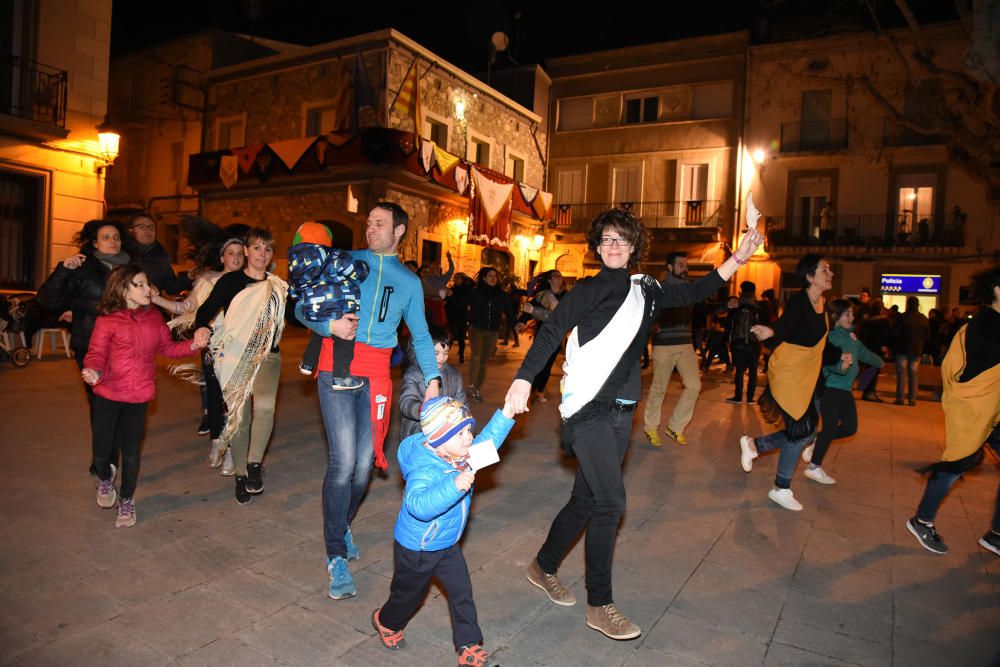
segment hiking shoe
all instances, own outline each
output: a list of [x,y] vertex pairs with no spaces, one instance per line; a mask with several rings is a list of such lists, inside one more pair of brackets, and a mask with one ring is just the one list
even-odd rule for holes
[[527,578],[529,582],[544,591],[552,602],[558,605],[565,606],[571,606],[575,605],[577,601],[572,592],[565,588],[555,574],[548,574],[544,572],[538,564],[536,559],[533,559],[527,570]]
[[354,542],[352,533],[350,528],[348,527],[345,533],[346,556],[346,560],[350,561],[359,559],[360,555],[359,549]]
[[623,615],[614,603],[602,606],[587,606],[586,622],[589,627],[598,631],[610,638],[618,640],[626,640],[638,637],[641,633],[640,628]]
[[801,456],[802,460],[806,463],[810,463],[811,462],[815,447],[815,440],[803,449]]
[[1000,556],[1000,534],[996,533],[991,530],[986,533],[979,539],[978,544],[989,551],[990,551],[999,556]]
[[226,448],[219,474],[222,476],[232,476],[235,474],[235,470],[231,450],[230,448]]
[[748,397],[746,400],[747,405],[751,405],[756,404],[756,400],[752,397]]
[[741,436],[739,443],[740,445],[741,455],[740,460],[742,469],[747,473],[751,472],[754,459],[758,457],[758,452],[754,448],[752,444],[752,439],[748,436]]
[[357,592],[353,578],[348,568],[347,561],[342,557],[338,556],[336,557],[327,559],[327,569],[330,580],[328,586],[328,596],[332,599],[337,600],[349,598],[355,596]]
[[794,497],[791,489],[781,489],[774,487],[768,493],[768,497],[773,501],[784,508],[793,511],[803,511],[803,506]]
[[380,607],[373,612],[371,619],[372,626],[376,631],[384,646],[388,649],[393,650],[405,648],[406,644],[403,632],[402,630],[391,630],[381,625],[378,616],[381,609]]
[[247,491],[247,477],[237,475],[235,478],[235,497],[238,504],[243,505],[249,504],[252,498],[251,494]]
[[675,432],[668,427],[664,429],[665,434],[672,439],[679,445],[685,445],[689,443],[686,438],[682,432]]
[[122,499],[119,504],[118,515],[116,521],[116,528],[135,526],[136,520],[136,513],[134,499]]
[[246,492],[255,496],[263,492],[263,474],[262,463],[247,463]]
[[111,463],[111,475],[109,480],[105,481],[99,481],[97,488],[97,503],[100,508],[107,509],[113,507],[117,499],[117,492],[114,486],[117,471],[115,465]]
[[458,648],[458,659],[457,663],[459,666],[474,667],[487,667],[497,664],[491,658],[489,654],[484,650],[481,644],[470,644]]
[[363,382],[357,378],[349,376],[343,377],[332,377],[332,390],[351,390],[358,389],[364,386]]
[[660,438],[656,429],[644,429],[644,432],[652,446],[657,447],[661,446],[662,442]]
[[210,433],[210,429],[207,414],[204,414],[201,422],[198,428],[197,433],[199,435],[205,435]]
[[836,480],[828,475],[821,467],[810,464],[810,466],[805,469],[804,474],[807,478],[822,484],[829,485],[835,484]]
[[734,397],[727,398],[726,397],[725,402],[731,404],[740,404],[742,403],[742,399],[734,396]]
[[912,517],[907,521],[906,526],[910,532],[914,535],[923,547],[929,551],[936,554],[947,554],[949,550],[935,529],[934,525],[929,525],[919,521],[916,517]]
[[211,448],[208,457],[208,462],[211,468],[216,468],[222,464],[225,453],[228,448],[228,446],[219,439],[212,439]]

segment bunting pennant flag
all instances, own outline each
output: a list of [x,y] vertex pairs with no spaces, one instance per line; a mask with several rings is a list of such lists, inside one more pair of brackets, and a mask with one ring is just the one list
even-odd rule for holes
[[226,189],[230,189],[238,180],[238,160],[236,156],[232,155],[221,156],[219,171],[219,178]]
[[308,138],[294,139],[270,143],[267,145],[289,170],[293,170],[301,158],[312,146],[317,141],[316,137],[306,137]]
[[425,172],[430,172],[434,162],[436,144],[434,142],[426,140],[421,140],[421,162]]
[[[464,167],[457,167],[455,170],[455,177],[457,190],[460,195],[464,195],[469,185],[469,181],[468,170]],[[439,157],[438,164],[439,170],[441,167],[441,163]]]
[[259,182],[263,184],[270,178],[276,159],[273,152],[262,148],[257,155],[254,163],[256,167],[256,174]]
[[361,110],[367,108],[378,110],[379,105],[370,80],[363,56],[358,50],[355,60],[353,83],[354,99],[352,125],[356,132],[361,129]]
[[510,228],[514,183],[501,183],[494,181],[476,168],[472,168],[472,177],[469,216],[468,242],[503,249],[509,248]]
[[560,204],[557,208],[554,222],[557,228],[570,228],[572,224],[572,216],[571,205],[567,204]]
[[265,145],[261,143],[255,143],[239,148],[232,149],[233,154],[237,157],[240,170],[245,174],[249,174],[254,165],[258,154]]
[[550,215],[553,197],[553,194],[549,192],[539,191],[537,197],[533,203],[532,207],[539,219],[545,220]]
[[[450,153],[435,144],[434,147],[435,158],[438,168],[442,174],[446,174],[460,162],[460,158]],[[465,188],[461,187],[459,191],[463,192]]]
[[421,131],[422,117],[420,103],[419,78],[419,70],[418,59],[415,57],[401,85],[392,108],[393,112],[399,116],[412,118],[414,126],[414,135],[418,137]]
[[537,188],[522,183],[518,183],[521,194],[525,201],[530,207],[534,202],[539,192]]

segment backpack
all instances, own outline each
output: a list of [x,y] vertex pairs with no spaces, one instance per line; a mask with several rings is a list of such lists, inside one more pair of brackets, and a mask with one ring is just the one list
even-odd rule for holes
[[730,316],[732,320],[730,331],[730,339],[732,343],[742,346],[751,346],[757,343],[756,338],[751,332],[751,328],[757,324],[759,319],[759,312],[756,306],[745,304],[741,304]]

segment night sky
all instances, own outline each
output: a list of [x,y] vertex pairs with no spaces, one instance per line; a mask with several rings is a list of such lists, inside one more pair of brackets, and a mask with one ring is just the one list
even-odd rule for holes
[[[511,43],[508,53],[520,64],[542,63],[545,58],[745,29],[751,29],[756,40],[766,36],[776,39],[825,34],[871,23],[866,0],[662,0],[655,2],[607,2],[603,8],[579,11],[576,4],[506,0],[379,2],[355,0],[174,0],[166,4],[142,0],[115,0],[113,7],[112,52],[113,56],[200,29],[214,27],[309,46],[353,35],[393,27],[470,73],[485,72],[491,35],[498,30],[508,33]],[[943,0],[909,0],[921,17],[931,20],[948,19],[952,4]],[[898,15],[890,0],[870,0],[878,6],[882,21],[898,23]],[[510,63],[502,53],[497,62],[498,68]]]

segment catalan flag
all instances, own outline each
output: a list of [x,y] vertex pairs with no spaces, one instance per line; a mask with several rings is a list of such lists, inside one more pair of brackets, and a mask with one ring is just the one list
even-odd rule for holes
[[414,124],[414,136],[419,136],[422,130],[422,117],[420,105],[418,63],[415,57],[399,90],[392,108],[394,113],[403,117],[412,117]]

